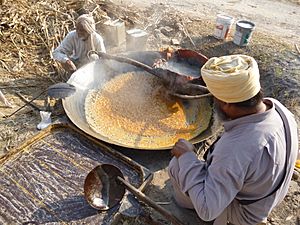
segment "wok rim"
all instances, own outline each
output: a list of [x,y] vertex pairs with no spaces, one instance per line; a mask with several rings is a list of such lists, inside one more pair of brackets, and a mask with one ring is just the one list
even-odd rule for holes
[[[72,114],[68,109],[67,105],[67,101],[68,100],[64,99],[62,101],[63,107],[67,116],[74,125],[87,134],[101,141],[107,142],[107,143],[129,149],[143,150],[152,151],[167,150],[171,149],[174,145],[167,146],[157,147],[159,148],[141,146],[141,147],[119,142],[111,139],[100,134],[95,131],[89,126],[87,126],[91,129],[85,129],[87,128],[81,126],[76,123],[75,119],[71,116]],[[196,136],[189,140],[192,144],[196,144],[205,140],[211,137],[215,133],[219,131],[221,129],[215,129],[215,126],[213,126],[215,119],[214,121],[214,116],[213,109],[210,110],[212,110],[210,119],[208,127],[203,131]],[[145,51],[141,52],[133,52],[136,53],[143,53],[152,52],[161,54],[161,52],[157,51]],[[67,83],[74,85],[70,80],[74,75],[77,72],[74,72],[71,76]],[[120,55],[124,55],[128,57],[132,52],[128,52],[124,53],[120,53]],[[87,64],[80,68],[83,68],[94,62],[90,62],[92,63]]]

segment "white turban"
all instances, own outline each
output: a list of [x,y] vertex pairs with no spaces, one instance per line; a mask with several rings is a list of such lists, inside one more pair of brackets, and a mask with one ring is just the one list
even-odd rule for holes
[[257,63],[252,57],[244,55],[229,55],[231,56],[214,57],[208,60],[205,64],[201,69],[201,74],[204,81],[208,89],[214,97],[223,101],[227,103],[233,103],[242,102],[248,100],[253,97],[259,92],[261,88],[259,80],[259,71]]
[[84,15],[79,16],[76,21],[77,24],[81,24],[86,32],[90,34],[91,34],[96,31],[95,26],[95,22],[92,16],[93,15],[86,14],[82,14]]

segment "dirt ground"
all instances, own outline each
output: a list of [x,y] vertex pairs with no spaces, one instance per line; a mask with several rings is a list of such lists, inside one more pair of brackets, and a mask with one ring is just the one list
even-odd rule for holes
[[118,3],[137,5],[141,7],[148,7],[154,3],[163,3],[166,7],[175,9],[191,17],[204,19],[215,20],[218,13],[222,13],[234,17],[235,21],[242,19],[249,20],[256,24],[256,30],[273,35],[285,41],[293,44],[299,42],[300,31],[299,26],[300,16],[299,12],[300,0],[283,0],[279,1],[265,0],[254,0],[250,1],[242,0],[216,0],[212,1],[208,0],[183,0],[179,1],[169,0],[160,1],[156,0],[148,1],[141,1],[135,0],[131,1],[123,0],[114,0]]
[[[162,3],[151,1],[144,3],[127,1],[116,1],[119,5],[106,1],[90,1],[85,7],[93,11],[98,4],[100,9],[113,19],[120,19],[125,21],[127,29],[135,27],[145,29],[149,34],[147,45],[147,50],[157,50],[169,46],[176,48],[186,48],[198,51],[209,57],[231,54],[247,54],[253,56],[258,62],[260,68],[261,80],[265,95],[276,98],[286,105],[295,115],[299,125],[300,121],[299,89],[300,85],[300,51],[295,47],[297,43],[300,49],[300,30],[298,25],[300,8],[299,1],[273,1],[271,5],[269,1],[251,1],[251,4],[246,1],[215,1],[211,3],[207,1],[166,1]],[[24,34],[10,25],[14,22],[19,24],[26,19],[23,14],[9,11],[6,5],[0,9],[2,20],[0,24],[0,42],[3,47],[0,51],[0,89],[14,106],[12,109],[0,105],[0,155],[5,154],[39,131],[35,127],[40,121],[39,111],[29,106],[25,107],[14,115],[8,118],[2,118],[6,115],[9,115],[25,103],[20,99],[20,95],[29,100],[36,96],[51,84],[63,81],[65,77],[63,73],[50,57],[50,49],[57,45],[67,30],[72,28],[72,23],[68,23],[68,27],[63,27],[64,32],[60,32],[57,39],[46,38],[35,40],[29,38],[27,46],[17,38],[29,36],[28,31]],[[144,193],[173,213],[177,217],[186,224],[207,224],[199,219],[193,210],[184,210],[176,206],[172,200],[171,187],[166,170],[171,157],[169,151],[151,152],[119,150],[123,153],[150,169],[154,174],[154,179]],[[257,26],[250,43],[247,47],[236,46],[232,41],[233,29],[230,38],[226,41],[217,40],[212,36],[216,15],[218,11],[223,11],[236,17],[254,20]],[[271,225],[289,225],[300,224],[300,179],[295,176],[291,183],[288,195],[280,205],[274,209],[268,219]],[[151,217],[124,218],[120,224],[171,224],[167,220],[154,210],[144,205],[145,212]],[[55,10],[43,7],[38,9],[45,13],[61,11],[70,13],[70,7],[63,11],[67,5],[54,5]],[[43,110],[43,95],[32,103]],[[119,48],[107,46],[109,52],[114,53],[124,51],[124,46]],[[13,4],[16,9],[22,1],[6,1],[6,4]],[[61,113],[53,114],[52,120],[60,119]],[[180,45],[172,45],[171,40],[175,38],[179,41]],[[46,26],[42,23],[38,23],[33,26],[43,26],[40,32],[44,31]],[[281,9],[281,13],[275,14],[275,10]],[[29,1],[28,5],[33,6],[34,2]],[[246,12],[238,11],[242,7]],[[41,36],[45,33],[35,32]],[[265,11],[268,5],[270,11]],[[98,32],[102,32],[100,25]],[[251,9],[256,9],[252,13]],[[104,37],[105,41],[109,37]]]

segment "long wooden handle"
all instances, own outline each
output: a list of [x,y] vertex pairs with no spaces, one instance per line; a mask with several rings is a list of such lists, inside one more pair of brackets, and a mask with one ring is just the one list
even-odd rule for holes
[[159,76],[155,70],[151,67],[145,64],[138,61],[134,60],[130,58],[120,56],[116,56],[101,52],[95,52],[98,56],[104,59],[108,59],[117,61],[122,63],[126,63],[132,65],[136,67],[141,68],[150,73],[154,75],[159,77]]
[[88,55],[95,54],[104,59],[114,60],[122,63],[126,63],[143,69],[151,74],[156,76],[162,79],[164,83],[172,89],[174,84],[173,81],[175,82],[175,86],[176,86],[178,90],[175,90],[175,92],[179,91],[180,92],[183,90],[197,91],[201,93],[203,92],[205,94],[198,95],[188,94],[190,95],[185,95],[177,93],[174,93],[173,95],[183,99],[197,99],[210,96],[212,95],[207,93],[209,92],[207,88],[207,87],[197,84],[188,83],[188,79],[187,81],[182,83],[178,80],[181,79],[179,78],[184,79],[187,77],[184,75],[167,69],[159,68],[153,68],[145,64],[130,58],[120,56],[116,56],[101,52],[93,51],[89,51]]
[[164,208],[157,204],[143,193],[138,189],[133,186],[122,178],[121,177],[117,177],[118,180],[124,184],[126,188],[140,200],[156,210],[164,216],[171,222],[175,225],[184,225],[184,224],[168,211]]

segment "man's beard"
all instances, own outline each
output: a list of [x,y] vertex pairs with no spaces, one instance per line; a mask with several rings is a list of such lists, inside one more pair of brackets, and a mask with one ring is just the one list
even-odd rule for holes
[[80,40],[84,42],[88,40],[88,37],[84,37],[80,38]]
[[213,109],[214,117],[217,123],[219,123],[223,124],[225,122],[230,120],[230,118],[228,118],[228,117],[221,109],[218,104],[214,102],[213,107]]
[[82,41],[85,42],[90,38],[90,35],[87,36],[81,37],[78,38]]

